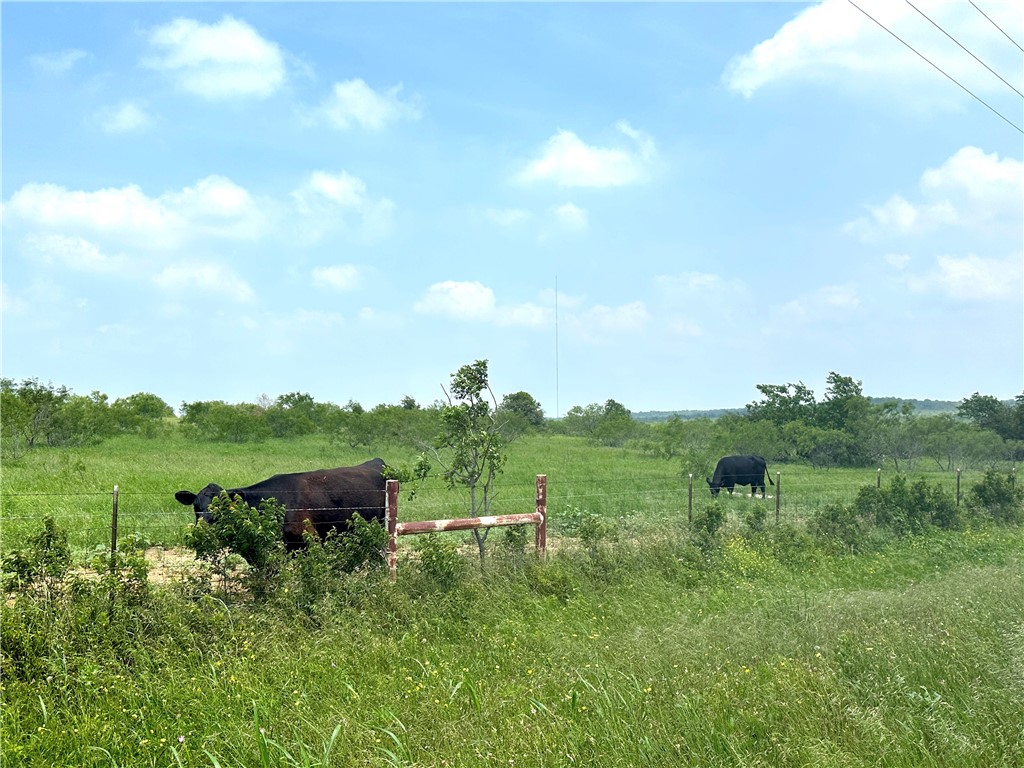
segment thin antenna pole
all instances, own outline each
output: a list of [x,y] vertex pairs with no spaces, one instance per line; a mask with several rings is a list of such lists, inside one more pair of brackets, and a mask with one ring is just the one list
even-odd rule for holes
[[555,302],[554,306],[555,312],[555,366],[556,388],[556,418],[560,418],[559,389],[559,338],[558,315],[558,281],[556,272],[555,277]]

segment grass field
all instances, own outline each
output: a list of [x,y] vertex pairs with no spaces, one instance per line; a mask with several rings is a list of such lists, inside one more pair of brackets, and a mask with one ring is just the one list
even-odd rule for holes
[[[395,466],[413,462],[411,449],[382,446],[370,451],[336,447],[319,438],[240,445],[195,443],[175,435],[155,440],[127,436],[109,440],[98,446],[73,450],[37,450],[4,464],[0,485],[4,552],[21,544],[43,515],[50,515],[70,530],[72,546],[83,550],[110,542],[113,486],[119,486],[118,517],[120,536],[136,534],[143,540],[167,546],[181,545],[183,529],[193,521],[192,511],[174,501],[173,492],[184,488],[198,490],[212,480],[225,487],[245,486],[276,473],[358,464],[377,454]],[[513,443],[493,513],[533,512],[536,474],[547,474],[551,526],[556,529],[565,509],[583,510],[610,519],[624,519],[639,528],[676,522],[688,512],[688,475],[696,470],[675,460],[653,458],[627,449],[592,446],[575,437],[529,437]],[[769,465],[771,476],[782,473],[780,519],[800,522],[822,506],[833,501],[851,502],[861,487],[876,484],[875,469],[816,470],[800,465]],[[413,499],[403,492],[400,506],[402,519],[419,520],[467,516],[465,497],[429,479],[420,484]],[[908,474],[955,491],[956,477],[922,462]],[[749,487],[732,498],[723,492],[720,499],[734,512],[750,507]],[[703,475],[698,471],[692,482],[695,505],[710,498]],[[774,517],[776,488],[770,486],[766,506]],[[961,481],[964,488],[981,473],[965,473]],[[895,474],[887,468],[883,472],[883,482]]]
[[[190,591],[188,583],[108,595],[102,588],[79,597],[21,599],[4,606],[4,642],[5,662],[0,720],[4,766],[542,766],[1021,766],[1024,760],[1024,530],[985,527],[902,539],[860,556],[831,557],[802,539],[746,537],[739,519],[758,500],[729,498],[730,525],[713,550],[694,547],[686,523],[686,473],[679,465],[565,439],[534,439],[517,444],[509,463],[500,511],[530,511],[536,473],[549,474],[552,550],[546,563],[494,550],[484,569],[469,557],[457,577],[434,581],[407,560],[394,586],[378,571],[343,578],[312,605],[280,592],[259,606],[241,596]],[[45,509],[62,518],[80,554],[108,540],[110,487],[120,484],[123,521],[151,541],[176,544],[192,513],[171,498],[179,487],[250,482],[276,472],[359,462],[367,455],[331,453],[314,441],[231,448],[124,440],[69,454],[37,452],[3,470],[4,544],[39,527],[31,518]],[[831,493],[850,498],[876,474],[783,467],[783,522],[797,520]],[[459,517],[461,501],[430,483],[402,505],[403,517]],[[588,546],[559,530],[558,515],[576,508],[596,513],[615,533]],[[394,464],[412,458],[380,453]]]

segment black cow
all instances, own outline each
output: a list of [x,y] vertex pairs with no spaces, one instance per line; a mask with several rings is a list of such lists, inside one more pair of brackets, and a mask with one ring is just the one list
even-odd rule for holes
[[[718,462],[712,478],[706,478],[709,485],[712,496],[716,498],[721,488],[726,488],[731,495],[736,485],[750,485],[754,496],[759,488],[763,499],[766,491],[764,479],[767,470],[766,461],[763,457],[755,455],[739,455],[720,458]],[[768,483],[774,484],[768,473]]]
[[[345,529],[344,523],[357,514],[368,520],[383,520],[385,515],[386,479],[383,475],[385,464],[381,458],[375,458],[357,466],[276,475],[247,487],[226,489],[231,498],[238,496],[251,507],[257,507],[261,501],[272,498],[286,509],[283,530],[284,541],[289,550],[304,546],[303,533],[309,526],[323,539],[331,529]],[[186,490],[175,492],[176,501],[193,507],[197,519],[210,520],[209,505],[224,489],[212,482],[197,494]]]

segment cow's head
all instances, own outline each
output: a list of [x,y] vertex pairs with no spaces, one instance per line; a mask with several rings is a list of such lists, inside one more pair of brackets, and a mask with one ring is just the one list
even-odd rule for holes
[[718,495],[721,488],[721,485],[713,482],[711,478],[705,478],[709,486],[711,494],[713,498],[717,498]]
[[182,490],[175,493],[175,497],[181,504],[193,507],[197,522],[201,519],[207,522],[212,522],[209,511],[209,507],[213,499],[217,497],[223,489],[219,485],[212,483],[203,488],[198,494],[186,490]]

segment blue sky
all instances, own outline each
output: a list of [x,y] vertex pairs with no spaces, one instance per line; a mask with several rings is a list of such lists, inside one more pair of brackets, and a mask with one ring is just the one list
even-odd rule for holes
[[[803,381],[821,397],[830,370],[862,381],[867,395],[959,400],[977,391],[1009,399],[1024,390],[1023,149],[1022,53],[1002,32],[1024,45],[1019,3],[914,3],[866,0],[857,4],[964,86],[955,84],[845,0],[816,4],[780,3],[309,3],[2,3],[3,374],[116,397],[151,391],[171,404],[218,399],[240,403],[300,391],[326,402],[397,403],[405,394],[430,404],[458,366],[486,357],[495,394],[529,391],[551,416],[612,397],[633,411],[738,407],[759,398],[756,384]],[[1000,81],[942,30],[1012,85]]]

